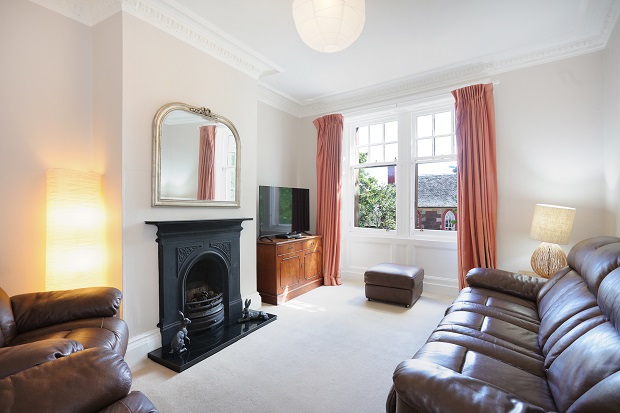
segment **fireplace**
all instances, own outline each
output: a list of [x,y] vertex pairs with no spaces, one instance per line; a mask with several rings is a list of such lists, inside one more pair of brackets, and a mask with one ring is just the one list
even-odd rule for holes
[[[162,339],[162,347],[148,354],[149,358],[178,372],[190,367],[275,319],[270,313],[267,320],[255,320],[245,323],[236,323],[242,316],[242,305],[240,291],[240,234],[243,221],[251,219],[238,219],[178,221],[147,221],[146,224],[158,226],[157,234],[159,269],[159,323]],[[184,317],[190,321],[187,327],[189,341],[186,345],[186,350],[178,354],[171,351],[171,342],[182,327]]]

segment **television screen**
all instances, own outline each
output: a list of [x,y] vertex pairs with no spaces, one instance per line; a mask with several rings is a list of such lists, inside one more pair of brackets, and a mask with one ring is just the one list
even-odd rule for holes
[[259,237],[274,235],[289,234],[294,234],[309,231],[310,227],[309,222],[309,190],[302,188],[279,187],[269,186],[259,186]]

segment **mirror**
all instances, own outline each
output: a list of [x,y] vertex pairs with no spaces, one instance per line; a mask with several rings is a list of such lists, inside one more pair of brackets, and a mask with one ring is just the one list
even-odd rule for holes
[[226,118],[215,114],[205,107],[195,107],[178,102],[168,104],[159,109],[154,119],[153,128],[152,206],[202,206],[239,207],[239,194],[240,142],[238,133],[234,125]]

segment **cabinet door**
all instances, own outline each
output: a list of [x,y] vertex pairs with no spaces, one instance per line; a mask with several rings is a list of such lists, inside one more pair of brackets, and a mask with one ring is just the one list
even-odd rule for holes
[[313,251],[305,251],[304,258],[304,278],[307,280],[314,280],[318,278],[322,277],[322,252],[320,248]]
[[280,277],[279,294],[284,293],[287,289],[290,290],[297,287],[301,281],[302,275],[302,263],[300,254],[279,256]]

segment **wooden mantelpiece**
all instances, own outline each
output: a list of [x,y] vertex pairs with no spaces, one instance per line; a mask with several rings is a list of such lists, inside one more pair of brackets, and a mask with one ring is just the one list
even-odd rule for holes
[[263,302],[275,305],[280,304],[290,299],[294,298],[323,284],[322,257],[322,236],[305,236],[298,239],[278,239],[258,240],[257,245],[257,288]]

